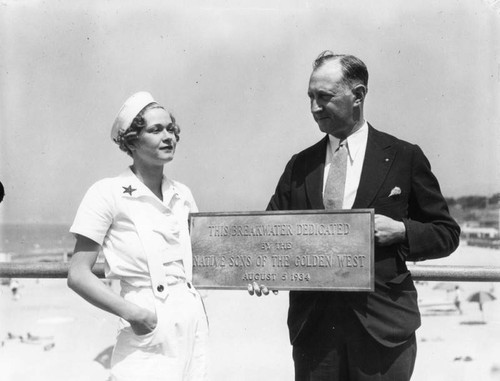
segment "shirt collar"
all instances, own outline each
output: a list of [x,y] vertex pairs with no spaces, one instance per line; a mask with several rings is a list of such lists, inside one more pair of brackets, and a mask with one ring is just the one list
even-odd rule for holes
[[164,175],[162,179],[162,184],[163,202],[135,175],[129,166],[126,171],[120,176],[120,184],[122,187],[124,196],[136,198],[143,196],[153,198],[161,202],[165,205],[169,206],[174,197],[179,195],[177,188],[173,182]]
[[[362,147],[366,146],[367,139],[368,135],[368,125],[366,121],[364,121],[361,127],[345,139],[347,144],[348,155],[351,165],[355,160],[359,152]],[[328,133],[329,142],[329,146],[330,152],[333,155],[339,144],[340,141],[341,140]]]

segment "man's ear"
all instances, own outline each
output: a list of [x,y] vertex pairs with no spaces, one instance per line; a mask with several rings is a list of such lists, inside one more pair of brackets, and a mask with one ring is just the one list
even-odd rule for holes
[[354,102],[354,106],[358,106],[362,104],[363,104],[364,101],[368,90],[366,86],[362,84],[356,84],[352,89],[352,93],[354,94],[355,98]]

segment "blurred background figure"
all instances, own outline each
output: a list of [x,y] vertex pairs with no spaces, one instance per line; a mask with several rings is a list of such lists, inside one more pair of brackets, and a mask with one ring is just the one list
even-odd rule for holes
[[2,202],[5,195],[5,191],[2,183],[0,181],[0,202]]
[[12,299],[14,300],[18,300],[20,299],[20,295],[19,291],[20,285],[17,279],[11,279],[9,285],[12,295]]
[[455,287],[454,305],[459,313],[460,314],[464,313],[463,312],[461,308],[462,295],[461,292],[460,288],[457,284]]

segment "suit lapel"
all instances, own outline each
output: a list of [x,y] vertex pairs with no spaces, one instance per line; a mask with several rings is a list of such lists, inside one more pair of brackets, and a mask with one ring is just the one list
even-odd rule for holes
[[369,207],[376,196],[387,175],[388,172],[391,167],[396,155],[396,151],[384,137],[382,134],[369,125],[369,130],[367,144],[363,166],[356,198],[352,208],[365,208]]
[[311,209],[324,209],[323,198],[322,194],[325,163],[328,135],[326,135],[321,141],[317,143],[317,147],[311,153],[310,157],[308,157],[306,162],[307,168],[305,172],[307,175],[305,179],[306,189],[307,196],[311,205]]

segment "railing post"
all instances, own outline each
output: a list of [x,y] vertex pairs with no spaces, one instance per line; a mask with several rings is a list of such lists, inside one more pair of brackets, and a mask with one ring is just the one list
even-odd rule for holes
[[[0,263],[0,278],[67,278],[69,267],[69,263],[57,262],[47,262],[25,263],[14,263]],[[104,278],[104,263],[97,263],[92,270],[99,278]]]

